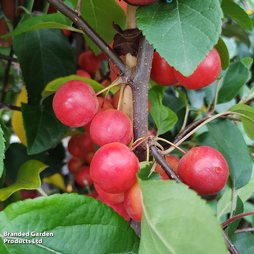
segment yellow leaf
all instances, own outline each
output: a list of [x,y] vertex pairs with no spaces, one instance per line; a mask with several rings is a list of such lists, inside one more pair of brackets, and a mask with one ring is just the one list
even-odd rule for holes
[[43,178],[42,180],[44,180],[42,181],[48,183],[53,184],[58,187],[64,191],[65,191],[65,185],[63,177],[58,173],[55,174],[47,178]]
[[[23,125],[22,113],[18,111],[14,111],[12,118],[12,126],[14,131],[19,138],[22,143],[26,146],[26,140],[25,131]],[[27,92],[25,87],[24,86],[20,93],[17,99],[16,106],[21,106],[21,102],[26,103],[28,102],[27,96]]]

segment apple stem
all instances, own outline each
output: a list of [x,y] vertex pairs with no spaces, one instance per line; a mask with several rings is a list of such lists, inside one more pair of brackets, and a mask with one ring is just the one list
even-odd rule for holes
[[95,96],[97,96],[105,91],[107,91],[113,87],[118,85],[122,83],[123,83],[123,81],[121,77],[120,77],[116,79],[112,84],[107,87],[96,93],[95,92]]
[[[163,141],[169,144],[183,153],[186,154],[186,152],[178,146],[171,142],[163,138],[156,137],[155,139]],[[167,150],[165,151],[161,151],[160,153],[164,155],[167,154]]]
[[136,140],[132,145],[130,149],[130,151],[132,151],[137,147],[143,142],[145,141],[143,140],[145,140],[151,136],[150,134],[144,137],[142,137]]

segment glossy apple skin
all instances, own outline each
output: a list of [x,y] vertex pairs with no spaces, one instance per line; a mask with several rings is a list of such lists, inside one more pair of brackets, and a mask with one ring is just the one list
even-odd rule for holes
[[205,57],[204,61],[199,64],[197,68],[193,73],[193,74],[187,77],[183,76],[179,71],[175,71],[175,76],[179,83],[186,88],[191,89],[200,89],[209,85],[215,81],[218,77],[220,73],[221,69],[221,60],[219,55],[216,49],[214,47],[210,53]]
[[[171,155],[167,156],[166,155],[166,160],[169,165],[174,171],[177,175],[178,173],[178,164],[180,160],[180,159],[173,156],[169,156]],[[169,179],[168,175],[166,173],[158,163],[155,168],[155,172],[158,172],[162,178],[162,180],[166,180]]]
[[68,126],[73,127],[81,127],[85,125],[90,122],[97,112],[99,104],[97,98],[93,89],[88,83],[82,81],[74,80],[66,83],[59,88],[55,94],[53,100],[53,109],[56,116],[62,123]]
[[78,75],[78,76],[91,79],[91,76],[87,71],[83,70],[77,70],[76,75]]
[[124,200],[124,192],[115,194],[109,193],[108,193],[103,190],[95,183],[94,182],[94,186],[98,194],[102,199],[104,201],[108,204],[113,204],[122,203]]
[[178,166],[178,174],[185,184],[187,184],[191,189],[195,190],[198,194],[203,195],[212,195],[218,192],[224,187],[227,182],[229,172],[227,163],[223,156],[215,149],[211,147],[205,146],[199,146],[201,147],[196,147],[187,152],[180,160]]
[[170,66],[166,60],[160,56],[158,52],[154,52],[153,59],[152,63],[151,74],[150,78],[156,83],[163,86],[169,86],[173,85],[177,83],[177,80],[175,76],[175,71],[174,67]]
[[123,0],[127,3],[133,5],[145,5],[153,3],[158,1],[160,0]]
[[136,175],[139,169],[139,163],[138,159],[130,149],[122,143],[114,142],[115,143],[110,143],[103,146],[97,150],[91,162],[90,167],[90,174],[93,181],[98,184],[100,188],[107,192],[115,194],[124,192],[130,188],[134,184],[136,180]]
[[[76,171],[75,177],[75,181],[81,186],[85,186],[83,187],[87,186],[88,183],[89,186],[93,184],[93,182],[90,175],[90,167],[88,166],[82,166],[82,168],[81,166],[77,172]],[[87,184],[86,183],[84,180],[88,181],[87,182]]]
[[140,222],[142,217],[142,209],[143,211],[141,196],[141,189],[138,181],[136,181],[133,186],[124,193],[124,202],[125,208],[129,216],[134,220],[138,222]]
[[79,64],[80,68],[88,72],[89,73],[93,73],[99,70],[101,63],[100,59],[95,55],[93,51],[89,50],[91,51],[87,51],[81,54],[79,58]]
[[92,139],[94,143],[101,147],[106,144],[114,142],[119,142],[127,145],[131,142],[133,134],[133,126],[131,121],[128,116],[124,113],[118,110],[114,109],[109,109],[98,112],[93,119],[90,126],[90,134]]
[[67,147],[68,152],[73,156],[76,157],[83,157],[83,153],[84,153],[82,148],[79,145],[79,141],[81,134],[76,134],[78,135],[73,135],[69,141]]
[[74,174],[76,174],[80,167],[84,164],[85,160],[82,158],[72,157],[68,162],[67,166],[68,166],[69,171]]
[[113,105],[107,100],[105,98],[101,97],[97,97],[99,103],[99,107],[98,112],[102,111],[103,110],[110,109],[114,109]]

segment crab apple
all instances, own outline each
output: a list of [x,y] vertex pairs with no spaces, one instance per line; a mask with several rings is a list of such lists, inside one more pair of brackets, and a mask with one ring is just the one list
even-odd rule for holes
[[141,189],[138,181],[136,181],[131,188],[127,190],[124,194],[124,202],[125,208],[130,217],[134,220],[138,222],[140,222],[142,217],[142,210],[143,210],[141,198]]
[[91,79],[91,76],[87,71],[83,70],[77,70],[76,75],[78,75],[78,76]]
[[[180,160],[180,159],[173,156],[168,155],[167,157],[166,155],[166,160],[169,165],[177,175],[178,172],[178,164]],[[157,164],[154,171],[159,173],[163,180],[169,179],[168,175],[166,173],[159,164]]]
[[67,164],[68,168],[71,173],[75,174],[84,163],[86,161],[82,158],[72,157],[68,162]]
[[107,192],[115,194],[123,192],[127,190],[135,183],[136,179],[136,175],[139,169],[139,160],[131,150],[125,145],[117,142],[113,142],[105,145],[98,149],[95,154],[91,162],[90,167],[90,172],[92,180],[102,189]]
[[87,185],[89,186],[93,184],[93,182],[90,175],[90,167],[88,166],[82,166],[82,168],[81,166],[77,172],[76,171],[75,177],[75,181],[81,186],[87,186]]
[[131,142],[133,134],[133,126],[131,121],[127,115],[121,111],[114,109],[109,109],[98,112],[93,119],[90,126],[90,134],[93,142],[99,146],[102,146],[109,143],[115,142],[119,142],[127,145]]
[[227,181],[229,173],[228,166],[226,161],[220,152],[215,149],[211,147],[205,146],[201,146],[193,148],[184,155],[180,160],[178,166],[178,174],[185,184],[186,184],[192,189],[201,195],[211,195],[215,194],[221,190],[225,185]]
[[99,70],[101,63],[100,59],[95,55],[93,51],[90,50],[90,51],[83,52],[79,57],[79,64],[80,68],[88,72],[89,73],[93,73]]
[[122,0],[115,0],[118,4],[125,12],[126,15],[127,9],[127,3]]
[[96,152],[88,152],[84,154],[84,158],[88,164],[90,164],[95,153]]
[[99,107],[98,112],[102,111],[103,110],[110,109],[114,109],[113,105],[107,100],[105,98],[101,97],[97,97],[99,103]]
[[104,201],[108,204],[113,204],[120,203],[124,201],[124,192],[115,194],[108,193],[103,190],[95,183],[94,182],[94,186],[98,194],[102,199]]
[[62,30],[65,35],[65,36],[70,37],[70,36],[72,32],[73,31],[71,31],[67,29],[62,29]]
[[158,1],[160,0],[123,0],[127,3],[133,5],[147,5]]
[[175,76],[175,71],[174,67],[170,66],[166,60],[160,56],[158,52],[154,52],[152,64],[151,73],[150,78],[156,83],[163,86],[169,86],[173,85],[177,83],[177,80]]
[[98,101],[94,91],[92,87],[87,83],[82,81],[76,80],[72,80],[62,85],[57,91],[54,96],[53,101],[53,109],[56,116],[62,123],[68,126],[73,127],[80,127],[85,125],[90,122],[97,112],[98,110]]
[[85,132],[79,136],[79,145],[84,151],[91,152],[95,152],[95,149],[94,144],[89,133],[87,132]]
[[187,77],[183,76],[180,72],[175,70],[175,76],[179,83],[183,86],[188,89],[200,89],[209,85],[215,81],[218,77],[220,73],[221,69],[221,60],[219,55],[216,49],[214,47],[210,53],[206,56],[203,62],[201,62],[193,73],[193,74]]
[[79,145],[79,141],[81,134],[77,134],[73,136],[72,136],[68,143],[67,148],[68,151],[72,156],[77,157],[82,157],[83,155],[83,150]]

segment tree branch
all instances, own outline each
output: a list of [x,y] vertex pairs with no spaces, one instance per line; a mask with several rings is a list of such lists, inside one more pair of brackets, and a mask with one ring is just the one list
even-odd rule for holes
[[71,9],[60,0],[47,0],[50,4],[58,10],[68,18],[81,30],[95,43],[98,47],[110,60],[113,64],[118,70],[122,77],[126,74],[127,77],[128,75],[129,69],[128,67],[122,60],[111,48],[99,35],[79,14]]

